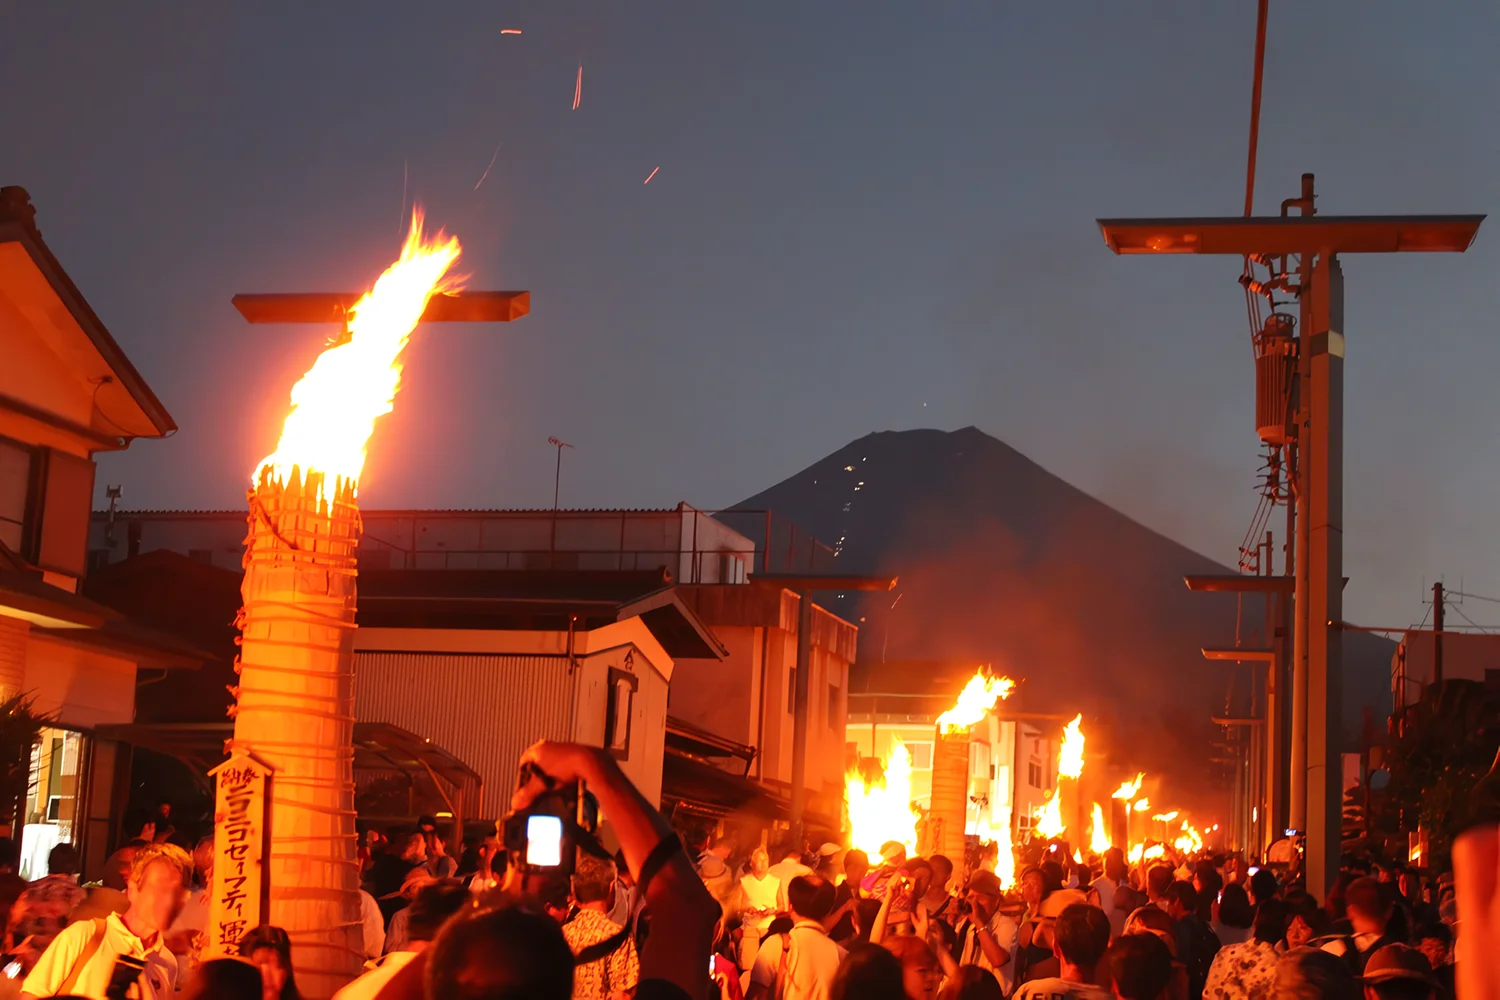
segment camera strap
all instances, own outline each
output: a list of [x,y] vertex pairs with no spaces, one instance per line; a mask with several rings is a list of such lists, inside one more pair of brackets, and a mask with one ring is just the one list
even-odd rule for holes
[[637,880],[641,898],[645,898],[650,882],[676,853],[682,850],[682,843],[680,838],[675,832],[662,839],[653,849],[642,864]]
[[[640,898],[645,898],[650,880],[683,848],[679,836],[674,833],[662,839],[650,853],[642,864],[637,881]],[[575,954],[575,966],[582,966],[609,956],[621,947],[631,935],[631,927],[627,925],[615,934],[601,941],[582,949]],[[580,831],[580,845],[589,850],[583,840],[597,841],[586,831]]]
[[631,933],[630,927],[626,926],[611,936],[584,948],[575,954],[575,967],[580,967],[602,959],[611,955],[625,944]]

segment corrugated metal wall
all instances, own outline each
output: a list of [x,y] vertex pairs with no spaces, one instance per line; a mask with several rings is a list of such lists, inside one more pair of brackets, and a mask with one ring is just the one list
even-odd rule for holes
[[565,657],[378,652],[356,654],[355,717],[361,721],[390,723],[412,731],[460,758],[484,778],[481,818],[494,819],[507,809],[521,752],[538,739],[567,740],[573,738],[571,711],[579,672],[570,678]]

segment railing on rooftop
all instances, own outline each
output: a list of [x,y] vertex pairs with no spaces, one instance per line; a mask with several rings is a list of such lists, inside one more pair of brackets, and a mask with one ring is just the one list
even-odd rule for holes
[[[484,546],[481,527],[479,548],[453,548],[442,544],[422,546],[418,536],[424,516],[415,512],[398,520],[409,523],[409,534],[393,535],[392,526],[378,516],[367,516],[359,552],[360,567],[367,569],[443,569],[611,571],[670,569],[678,583],[743,583],[749,574],[829,573],[837,567],[833,551],[806,531],[767,510],[704,511],[685,506],[675,511],[579,511],[473,512],[477,519],[505,521],[528,520],[550,525],[547,547]],[[676,547],[632,544],[628,528],[655,520],[680,523],[685,544]],[[593,521],[590,541],[599,538],[598,524],[618,521],[618,542],[605,549],[595,541],[586,547],[559,542],[558,526]],[[707,547],[710,519],[743,537],[750,547],[733,547],[733,542]]]

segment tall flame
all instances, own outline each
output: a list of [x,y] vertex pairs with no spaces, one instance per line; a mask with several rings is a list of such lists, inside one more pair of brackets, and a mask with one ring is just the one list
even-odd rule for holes
[[[1011,831],[1012,814],[1010,807],[1002,807],[998,825],[980,825],[976,831],[981,844],[995,843],[997,850],[996,866],[995,873],[1001,884],[1002,889],[1011,889],[1015,883],[1015,857]],[[996,817],[991,817],[992,823]]]
[[1200,853],[1203,848],[1203,841],[1200,833],[1188,822],[1184,821],[1182,825],[1182,835],[1174,841],[1174,846],[1179,850],[1190,855]]
[[884,843],[894,840],[905,845],[909,854],[915,854],[917,845],[916,831],[919,815],[912,806],[911,781],[912,763],[910,753],[902,743],[896,742],[885,764],[883,776],[869,782],[857,768],[846,773],[846,805],[851,831],[851,845],[875,857]]
[[958,697],[954,707],[938,716],[936,723],[944,733],[956,733],[964,731],[981,721],[994,707],[997,701],[1008,698],[1014,689],[1015,683],[1008,677],[989,677],[981,670],[972,677]]
[[1112,795],[1112,799],[1119,799],[1127,801],[1133,800],[1140,791],[1145,774],[1141,772],[1131,781],[1124,781]]
[[1060,797],[1058,791],[1054,790],[1044,805],[1035,811],[1037,821],[1034,827],[1037,833],[1048,839],[1052,839],[1062,836],[1066,828],[1061,816]]
[[1103,811],[1099,803],[1095,801],[1092,812],[1092,826],[1090,850],[1101,857],[1112,846],[1106,829]]
[[462,251],[458,239],[439,232],[432,240],[423,240],[422,213],[414,210],[410,230],[399,257],[349,310],[349,340],[326,348],[291,391],[292,410],[286,417],[277,449],[259,464],[252,481],[260,481],[262,470],[268,469],[273,478],[288,480],[293,467],[324,473],[330,488],[340,478],[357,484],[366,458],[366,446],[377,419],[391,411],[401,377],[400,355],[433,294],[456,289],[462,281],[446,275]]
[[1081,721],[1082,717],[1080,712],[1065,728],[1063,741],[1059,755],[1059,775],[1074,779],[1080,778],[1084,768],[1084,748],[1085,738],[1081,731]]

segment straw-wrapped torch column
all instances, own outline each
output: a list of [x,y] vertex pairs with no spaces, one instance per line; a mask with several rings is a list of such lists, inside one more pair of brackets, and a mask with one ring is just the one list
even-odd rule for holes
[[[391,411],[401,378],[400,355],[433,295],[458,286],[446,273],[461,253],[458,241],[441,233],[425,241],[420,212],[416,212],[398,260],[347,310],[345,335],[329,345],[295,386],[278,445],[253,474],[246,553],[234,747],[270,768],[269,837],[262,874],[269,884],[269,922],[288,931],[299,988],[311,1000],[325,1000],[358,972],[363,956],[356,853],[352,738],[356,555],[360,523],[355,497],[375,421]],[[215,896],[220,913],[229,908],[231,891],[244,893],[238,860],[234,874],[214,869]],[[227,947],[241,935],[222,930],[216,948]],[[245,768],[229,769],[238,778]]]
[[352,764],[353,688],[353,631],[355,626],[356,548],[361,524],[351,483],[342,479],[325,491],[322,473],[294,470],[285,482],[266,466],[249,494],[249,532],[246,545],[234,741],[275,768],[269,842],[270,923],[286,929],[292,941],[299,987],[308,998],[328,997],[358,972],[363,958]]
[[951,859],[963,859],[965,852],[965,834],[968,803],[971,737],[967,727],[948,732],[939,727],[935,734],[932,761],[929,822],[933,828],[932,849]]

